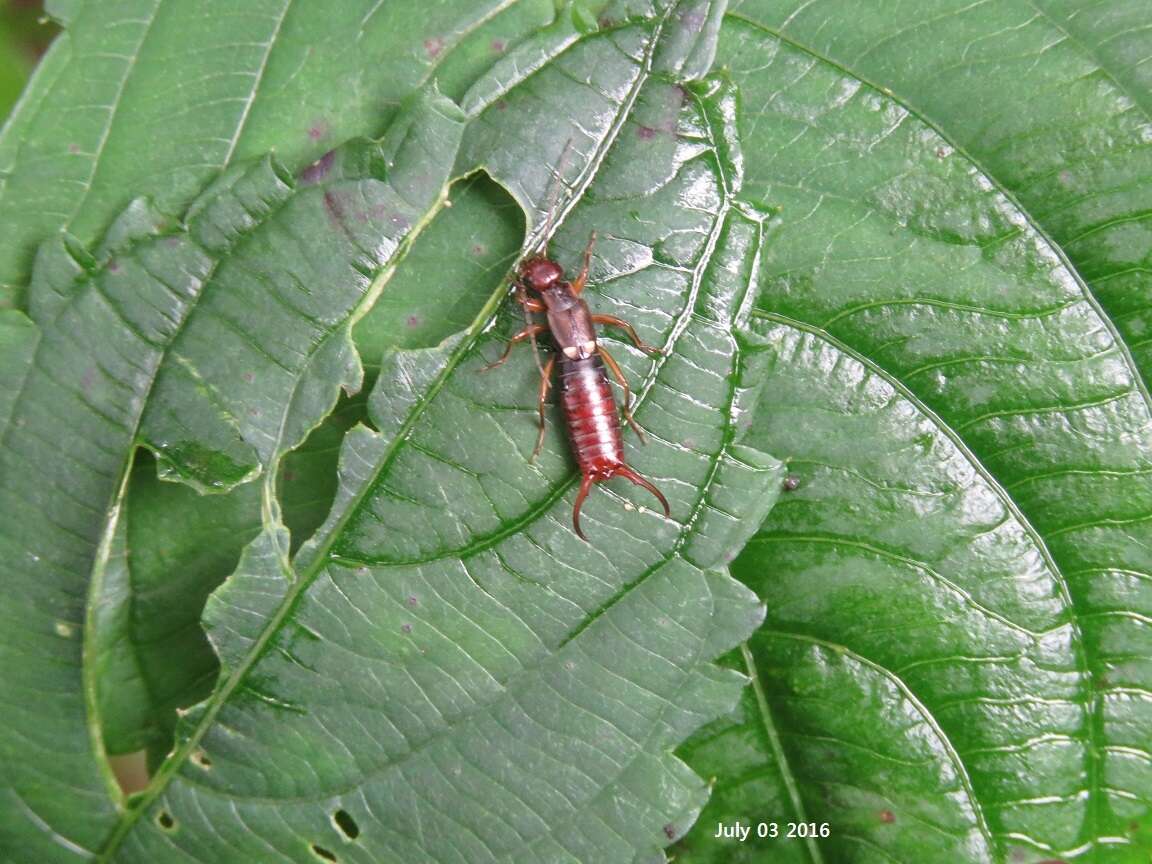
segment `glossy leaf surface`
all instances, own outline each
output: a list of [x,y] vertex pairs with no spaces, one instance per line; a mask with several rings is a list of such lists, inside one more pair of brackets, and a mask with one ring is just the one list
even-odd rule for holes
[[[691,860],[756,860],[769,849],[789,860],[814,860],[1139,861],[1147,856],[1152,782],[1148,559],[1142,538],[1152,502],[1149,397],[1122,338],[1050,237],[969,158],[899,101],[745,20],[732,18],[720,51],[743,86],[747,147],[764,157],[748,166],[748,190],[781,207],[781,229],[766,270],[753,341],[767,379],[748,440],[789,458],[797,484],[732,568],[769,602],[768,623],[737,664],[757,673],[759,698],[747,697],[741,713],[694,744],[699,769],[726,777],[684,856]],[[780,822],[782,836],[739,843],[702,836],[733,820]],[[787,822],[829,823],[830,837],[788,838],[782,834]]]

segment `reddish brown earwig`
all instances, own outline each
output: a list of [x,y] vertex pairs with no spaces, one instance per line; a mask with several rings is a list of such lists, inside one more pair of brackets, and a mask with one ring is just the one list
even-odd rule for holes
[[618,364],[597,341],[595,324],[610,325],[622,329],[641,350],[659,355],[661,350],[642,341],[630,324],[612,315],[593,315],[580,295],[586,283],[595,236],[594,232],[584,253],[582,269],[576,279],[565,281],[562,267],[542,253],[521,262],[515,284],[516,298],[527,313],[546,313],[548,325],[530,324],[512,336],[502,356],[486,368],[495,368],[506,361],[514,345],[544,333],[550,334],[557,352],[543,365],[538,405],[540,430],[532,458],[537,456],[543,444],[545,428],[545,400],[550,387],[552,370],[558,362],[561,398],[568,434],[582,478],[573,509],[573,523],[576,534],[587,542],[580,524],[580,511],[592,485],[620,475],[652,493],[661,503],[666,517],[670,513],[667,499],[654,485],[624,462],[619,413],[605,367],[610,370],[624,391],[623,414],[643,442],[644,436],[632,417],[630,388]]

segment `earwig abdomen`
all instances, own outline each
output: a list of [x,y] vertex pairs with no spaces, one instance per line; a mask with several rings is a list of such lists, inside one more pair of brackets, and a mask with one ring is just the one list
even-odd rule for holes
[[620,419],[615,400],[602,360],[598,355],[574,360],[561,355],[559,359],[560,388],[568,432],[574,454],[581,474],[588,476],[595,482],[612,477],[624,464]]
[[581,508],[592,485],[617,476],[623,477],[649,491],[658,499],[664,510],[665,516],[669,516],[669,504],[661,492],[650,482],[626,465],[624,459],[619,414],[602,359],[598,353],[586,358],[572,359],[563,355],[559,356],[560,388],[569,438],[582,478],[573,509],[573,523],[577,535],[586,540],[580,524]]

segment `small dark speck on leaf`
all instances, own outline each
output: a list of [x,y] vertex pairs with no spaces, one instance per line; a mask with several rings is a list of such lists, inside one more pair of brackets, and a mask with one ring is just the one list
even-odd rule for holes
[[424,48],[429,58],[436,58],[441,52],[445,45],[443,38],[437,36],[428,39],[424,41]]
[[890,810],[885,809],[879,812],[879,818],[882,823],[890,824],[895,822],[896,820],[894,813]]
[[364,577],[368,576],[370,572],[368,567],[364,566],[356,568],[355,572],[356,576]]
[[250,371],[242,373],[242,379],[247,383],[252,383],[254,380],[254,373]]
[[495,53],[502,53],[505,51],[506,45],[505,41],[501,39],[493,39],[490,44],[491,50]]
[[793,475],[789,475],[784,480],[782,486],[784,491],[789,492],[794,491],[799,487],[800,483],[799,479]]
[[284,482],[291,482],[295,480],[296,476],[295,472],[288,470],[286,470],[283,475]]
[[663,831],[666,837],[670,840],[676,839],[678,833],[675,825],[671,823],[663,825]]
[[108,262],[107,267],[108,272],[113,273],[117,273],[120,271],[120,267],[119,262],[113,259]]
[[326,176],[330,170],[335,157],[335,151],[329,151],[316,161],[302,170],[299,175],[300,182],[304,184],[313,184],[318,182]]
[[499,100],[496,104],[496,108],[501,111],[506,110],[508,106],[507,100]]
[[336,811],[333,815],[334,822],[341,831],[348,839],[354,840],[360,836],[360,829],[354,818],[346,811],[342,809]]
[[601,16],[597,22],[600,29],[604,29],[612,27],[615,23],[614,19],[608,16]]
[[156,817],[156,822],[163,830],[168,831],[174,830],[176,826],[176,819],[168,812],[162,809]]
[[936,149],[936,153],[937,157],[942,159],[948,156],[948,152],[947,148],[941,147]]
[[311,848],[313,852],[317,857],[330,862],[337,862],[338,860],[337,856],[329,850],[316,844],[312,844]]
[[416,327],[421,324],[421,320],[419,316],[413,315],[408,316],[406,323],[410,327]]
[[655,137],[656,133],[655,129],[649,126],[641,125],[638,129],[638,136],[644,140],[649,140]]
[[473,254],[479,256],[484,254],[487,250],[486,246],[482,244],[474,244],[472,247]]
[[404,623],[401,627],[402,631],[407,634],[412,632],[412,625],[409,623]]
[[407,597],[407,603],[410,607],[414,607],[418,605],[418,599],[415,595]]
[[318,140],[324,137],[328,132],[328,124],[321,120],[314,123],[308,130],[308,137],[313,140]]
[[68,145],[68,152],[74,155],[80,153],[80,148],[78,144],[74,143]]

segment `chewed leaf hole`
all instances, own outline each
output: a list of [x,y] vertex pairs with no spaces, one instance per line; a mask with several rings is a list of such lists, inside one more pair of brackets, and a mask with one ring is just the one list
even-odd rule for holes
[[319,858],[325,861],[332,862],[338,862],[338,858],[334,853],[327,849],[316,844],[312,844],[311,847],[312,852]]
[[333,820],[338,829],[350,840],[356,840],[360,834],[360,828],[358,824],[352,816],[347,811],[340,809],[333,814]]
[[212,761],[205,751],[201,750],[197,750],[192,754],[191,758],[194,763],[205,770],[209,770],[212,766]]
[[175,831],[178,826],[177,820],[167,810],[161,810],[157,815],[155,820],[157,825],[163,830],[170,832]]

